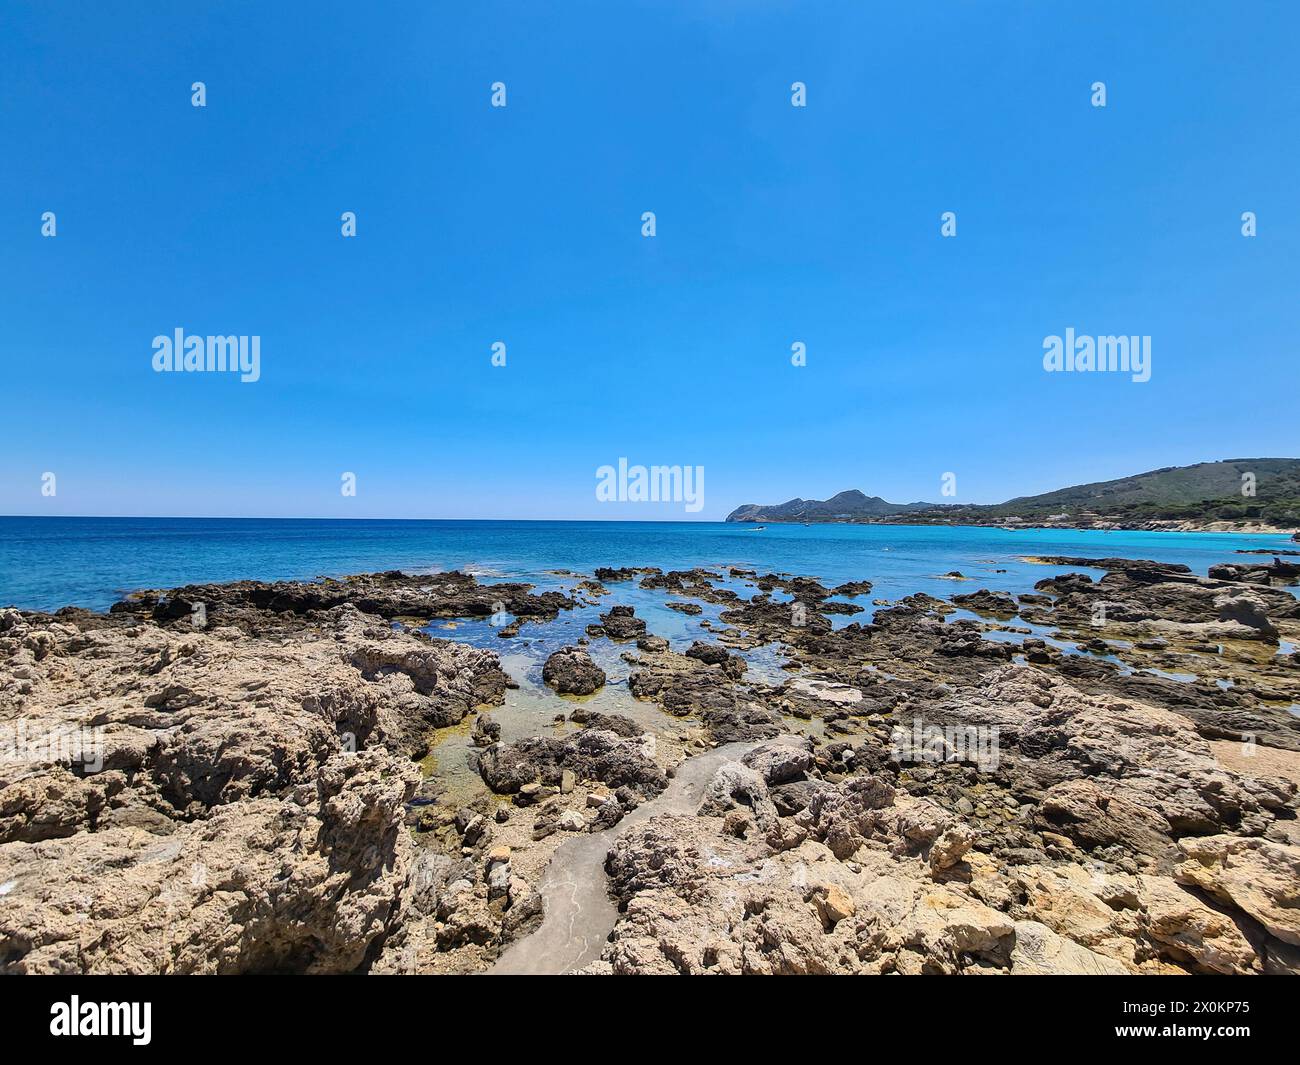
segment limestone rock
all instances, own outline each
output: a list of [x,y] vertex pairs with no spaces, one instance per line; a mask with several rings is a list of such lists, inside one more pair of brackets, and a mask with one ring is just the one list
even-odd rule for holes
[[587,826],[584,818],[578,811],[570,809],[565,811],[560,815],[557,823],[559,828],[564,831],[577,832],[584,832]]
[[205,819],[181,825],[164,838],[132,828],[109,828],[31,844],[16,842],[0,845],[0,882],[13,882],[0,907],[0,968],[10,973],[227,973],[281,971],[340,973],[357,969],[370,946],[394,928],[411,848],[402,823],[403,803],[414,791],[417,775],[411,763],[378,750],[336,756],[322,767],[319,783],[297,786],[286,800],[267,796],[220,805]]
[[[494,653],[404,632],[347,601],[273,614],[240,596],[261,596],[252,585],[210,587],[199,594],[135,600],[106,616],[77,611],[55,617],[7,612],[0,630],[0,723],[21,721],[36,742],[16,761],[0,761],[0,942],[0,972],[120,973],[354,972],[400,929],[413,847],[403,820],[420,778],[412,757],[422,752],[430,728],[458,721],[477,706],[502,699],[506,678]],[[196,630],[190,621],[190,601],[206,601],[210,625]],[[86,741],[75,750],[47,739],[69,735]]]
[[559,789],[565,770],[573,771],[576,780],[596,781],[611,788],[631,787],[643,796],[657,795],[667,784],[667,777],[649,754],[647,744],[640,739],[627,739],[603,729],[585,729],[579,733],[562,737],[532,737],[513,744],[495,744],[482,752],[478,760],[479,773],[492,790],[500,794],[515,793],[534,781]]
[[1179,848],[1187,858],[1175,870],[1175,880],[1202,888],[1219,901],[1238,908],[1257,920],[1274,937],[1293,946],[1300,945],[1300,848],[1263,839],[1221,835],[1179,840]]
[[767,785],[775,786],[802,780],[814,764],[811,741],[805,737],[791,736],[781,736],[754,749],[742,758],[743,764],[758,771]]
[[1014,925],[1014,946],[1011,953],[1011,975],[1126,975],[1128,970],[1115,960],[1096,953],[1036,922],[1022,921]]
[[856,905],[852,897],[844,888],[837,884],[828,884],[816,892],[816,902],[819,914],[826,925],[831,928],[840,921],[853,916],[856,911]]
[[1256,970],[1259,964],[1256,952],[1238,922],[1229,915],[1206,905],[1189,891],[1167,878],[1142,875],[1139,879],[1140,900],[1143,908],[1143,930],[1167,955],[1179,960],[1186,959],[1200,970],[1228,974],[1245,974]]
[[777,811],[768,794],[767,787],[762,777],[757,771],[739,763],[729,762],[719,767],[708,784],[698,812],[701,817],[720,817],[740,806],[749,807],[760,826],[771,824],[777,819]]

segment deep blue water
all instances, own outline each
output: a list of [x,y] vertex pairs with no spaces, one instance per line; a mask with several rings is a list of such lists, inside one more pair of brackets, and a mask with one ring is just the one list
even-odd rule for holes
[[[893,599],[919,590],[943,597],[980,586],[1022,593],[1045,575],[1044,567],[1018,562],[1018,556],[1051,554],[1136,557],[1187,564],[1202,575],[1213,563],[1241,559],[1236,549],[1292,547],[1284,535],[1072,531],[868,525],[768,525],[764,532],[746,524],[629,522],[404,521],[303,519],[73,518],[0,517],[0,604],[50,611],[66,604],[104,609],[133,589],[246,578],[287,579],[391,569],[430,571],[464,569],[487,579],[522,578],[547,588],[570,585],[549,571],[564,569],[588,573],[599,565],[656,565],[665,569],[731,565],[814,576],[829,584],[866,578],[877,584],[870,597]],[[976,580],[957,584],[940,576],[955,569]]]

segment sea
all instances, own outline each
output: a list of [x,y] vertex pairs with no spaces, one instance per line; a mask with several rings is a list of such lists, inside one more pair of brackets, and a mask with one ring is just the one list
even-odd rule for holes
[[590,575],[596,566],[735,567],[816,577],[827,585],[863,579],[874,581],[873,598],[895,599],[917,591],[944,597],[953,594],[953,570],[973,579],[963,590],[981,587],[1020,594],[1044,576],[1043,566],[1022,561],[1027,557],[1050,555],[1139,558],[1185,564],[1201,575],[1214,563],[1246,560],[1243,549],[1285,550],[1296,546],[1284,535],[885,525],[676,522],[518,521],[80,517],[0,517],[0,605],[51,611],[68,604],[102,611],[133,590],[242,579],[305,579],[395,569],[424,574],[460,569],[484,580],[526,580],[543,590],[570,586],[568,572]]

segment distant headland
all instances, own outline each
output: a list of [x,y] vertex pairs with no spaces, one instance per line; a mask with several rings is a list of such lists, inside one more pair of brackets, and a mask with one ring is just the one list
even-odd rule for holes
[[826,500],[794,499],[775,505],[744,504],[727,515],[727,522],[825,522],[974,525],[1210,531],[1294,532],[1300,528],[1300,458],[1246,458],[1163,468],[1113,480],[1079,485],[1037,495],[1018,497],[999,504],[892,503],[856,490],[844,491]]

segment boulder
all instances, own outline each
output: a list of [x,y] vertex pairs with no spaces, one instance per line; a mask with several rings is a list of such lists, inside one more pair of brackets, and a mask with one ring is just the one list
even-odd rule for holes
[[601,626],[604,633],[612,639],[621,641],[635,639],[646,634],[646,623],[642,619],[635,617],[634,607],[623,605],[613,605],[608,612],[600,615]]
[[1177,866],[1174,876],[1178,882],[1199,887],[1220,902],[1238,908],[1259,922],[1271,936],[1293,946],[1300,945],[1300,848],[1260,838],[1219,835],[1181,839],[1177,847],[1187,858]]
[[668,784],[664,772],[653,760],[643,739],[629,740],[603,729],[586,729],[579,733],[563,737],[531,737],[513,744],[496,744],[483,751],[478,760],[479,773],[487,785],[498,794],[515,794],[535,783],[555,789],[562,787],[565,769],[572,771],[576,780],[595,781],[612,788],[628,786],[644,798],[658,794]]
[[746,754],[741,760],[744,765],[756,770],[768,786],[782,785],[802,780],[814,763],[812,741],[806,737],[794,736],[780,736],[771,741],[764,743]]
[[698,813],[701,817],[720,817],[740,806],[749,807],[760,827],[774,823],[779,815],[768,793],[766,784],[760,774],[753,769],[736,762],[727,762],[718,768],[706,788]]
[[1141,876],[1138,880],[1143,933],[1157,944],[1162,954],[1174,960],[1188,963],[1200,971],[1227,974],[1247,974],[1258,970],[1259,960],[1243,928],[1244,922],[1206,904],[1194,894],[1167,877]]
[[1225,622],[1235,622],[1258,631],[1269,640],[1277,641],[1279,634],[1277,629],[1268,616],[1266,605],[1257,598],[1249,595],[1225,595],[1215,599],[1214,604],[1218,612],[1218,620]]
[[546,684],[561,694],[590,695],[606,684],[606,674],[592,660],[587,652],[577,647],[565,647],[550,655],[543,666],[543,679]]

